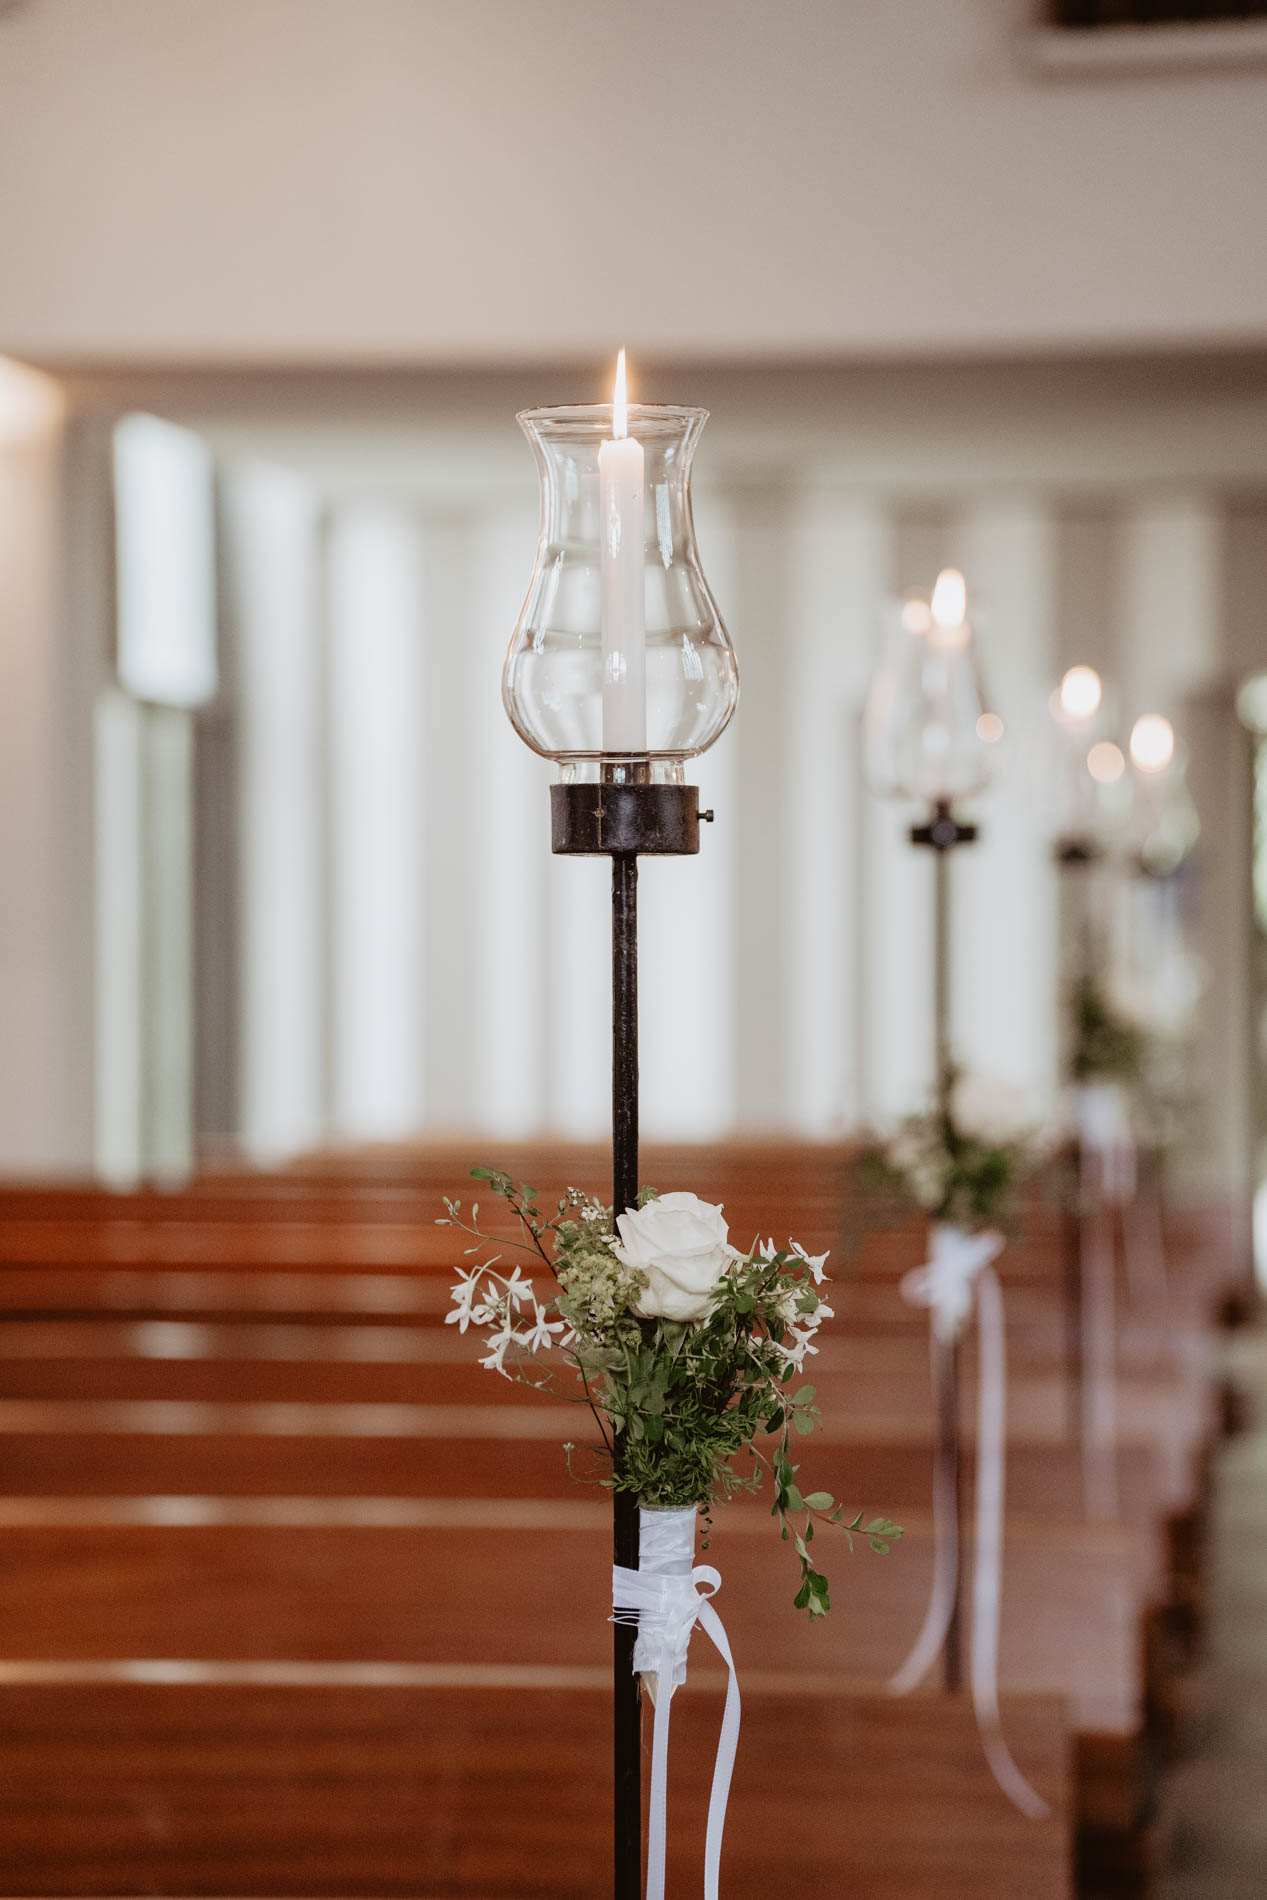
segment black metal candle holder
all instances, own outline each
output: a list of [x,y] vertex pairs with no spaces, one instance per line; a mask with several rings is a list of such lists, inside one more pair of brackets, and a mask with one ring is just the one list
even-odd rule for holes
[[[979,828],[956,820],[949,800],[935,800],[926,823],[910,828],[910,843],[934,851],[934,1031],[937,1105],[943,1116],[949,1114],[954,1071],[950,1032],[950,853],[954,848],[977,841]],[[943,1648],[944,1686],[949,1692],[961,1689],[964,1675],[961,1598],[964,1540],[964,1521],[960,1419],[960,1348],[957,1340],[942,1339],[934,1332],[933,1348],[938,1444],[942,1467],[953,1474],[956,1539],[956,1564],[950,1613]]]
[[[699,853],[699,822],[712,820],[712,812],[700,812],[696,786],[615,781],[614,768],[606,767],[601,781],[551,787],[552,852],[563,855],[612,857],[612,1219],[635,1204],[638,1192],[639,1100],[637,890],[639,855],[681,856]],[[642,1865],[641,1782],[641,1683],[632,1666],[637,1627],[617,1621],[613,1626],[614,1900],[640,1900]],[[618,1490],[613,1494],[613,1557],[616,1565],[635,1570],[639,1567],[639,1512],[636,1497]],[[619,1470],[621,1443],[616,1435],[613,1460]]]

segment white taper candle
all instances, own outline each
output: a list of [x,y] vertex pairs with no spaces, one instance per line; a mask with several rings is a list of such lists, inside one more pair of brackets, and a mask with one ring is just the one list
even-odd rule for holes
[[599,451],[601,554],[602,744],[605,754],[640,755],[647,749],[644,560],[644,454],[641,444],[627,435],[625,351],[619,353],[613,404],[613,439],[602,444]]

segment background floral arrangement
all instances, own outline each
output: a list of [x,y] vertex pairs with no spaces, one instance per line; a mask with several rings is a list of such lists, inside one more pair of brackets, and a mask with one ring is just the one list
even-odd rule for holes
[[1113,1004],[1105,988],[1091,976],[1085,974],[1074,983],[1071,991],[1069,1073],[1075,1082],[1114,1081],[1130,1086],[1140,1081],[1148,1037],[1142,1025]]
[[558,1391],[560,1378],[577,1381],[601,1435],[597,1483],[634,1494],[646,1508],[701,1508],[772,1481],[772,1514],[801,1564],[795,1605],[818,1617],[830,1608],[829,1585],[810,1554],[817,1529],[839,1527],[851,1546],[857,1531],[882,1555],[902,1532],[885,1518],[846,1520],[844,1507],[827,1491],[801,1491],[792,1457],[793,1438],[810,1434],[819,1417],[813,1385],[793,1386],[831,1309],[821,1296],[826,1255],[811,1257],[794,1241],[784,1250],[758,1241],[746,1255],[730,1244],[722,1210],[690,1193],[643,1190],[636,1206],[613,1221],[610,1208],[571,1188],[550,1216],[540,1209],[538,1192],[493,1168],[472,1169],[509,1208],[519,1231],[510,1243],[481,1232],[478,1203],[464,1217],[460,1201],[446,1199],[443,1221],[473,1237],[468,1256],[488,1244],[515,1246],[551,1272],[559,1290],[543,1302],[519,1265],[503,1273],[499,1254],[461,1271],[447,1323],[480,1331],[488,1344],[481,1365],[541,1390]]
[[865,1178],[916,1203],[933,1221],[972,1231],[1000,1219],[1023,1179],[1040,1164],[1043,1150],[1034,1133],[1023,1094],[1009,1085],[986,1077],[955,1073],[944,1104],[904,1119],[892,1135],[864,1153],[860,1164]]

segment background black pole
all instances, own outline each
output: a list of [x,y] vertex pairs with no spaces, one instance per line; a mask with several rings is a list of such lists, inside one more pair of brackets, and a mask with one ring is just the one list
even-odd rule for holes
[[[958,1340],[935,1339],[934,1352],[937,1418],[942,1468],[952,1476],[956,1558],[951,1606],[943,1650],[944,1686],[948,1692],[958,1691],[963,1684],[962,1591],[964,1521],[960,1427],[959,1350]],[[934,1026],[937,1102],[941,1114],[949,1115],[953,1075],[950,1034],[950,849],[949,845],[934,849]]]
[[[934,804],[928,824],[911,829],[911,842],[932,848],[934,856],[934,1038],[936,1105],[941,1116],[949,1116],[954,1072],[951,1036],[951,964],[950,853],[956,845],[976,840],[976,827],[957,823],[948,800]],[[960,1419],[960,1353],[957,1341],[939,1339],[934,1332],[933,1359],[939,1469],[952,1479],[956,1558],[950,1613],[943,1648],[943,1673],[945,1690],[955,1692],[963,1686],[962,1581],[964,1552],[964,1521]]]
[[[612,980],[613,1062],[612,1066],[613,1216],[635,1205],[638,1189],[639,1084],[637,970],[637,856],[630,851],[612,854]],[[641,1889],[641,1682],[632,1667],[636,1628],[616,1622],[614,1631],[614,1900],[638,1900]],[[639,1563],[639,1521],[637,1499],[628,1492],[614,1493],[614,1563],[635,1570]]]

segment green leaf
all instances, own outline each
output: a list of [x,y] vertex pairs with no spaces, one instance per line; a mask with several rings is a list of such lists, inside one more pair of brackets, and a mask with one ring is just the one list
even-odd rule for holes
[[785,1504],[788,1510],[798,1513],[805,1509],[805,1503],[801,1493],[795,1483],[791,1483],[786,1487]]
[[830,1511],[834,1502],[833,1494],[823,1491],[817,1491],[808,1495],[805,1500],[806,1505],[809,1509],[817,1511]]
[[[804,1609],[810,1606],[811,1596],[811,1590],[808,1577],[803,1582],[794,1599],[794,1607],[798,1609]],[[815,1613],[811,1609],[811,1614]]]
[[793,1396],[793,1404],[797,1405],[806,1404],[813,1400],[816,1396],[816,1386],[807,1384],[801,1387]]
[[814,1430],[814,1421],[805,1412],[799,1411],[793,1414],[792,1422],[795,1429],[800,1435],[808,1435]]

